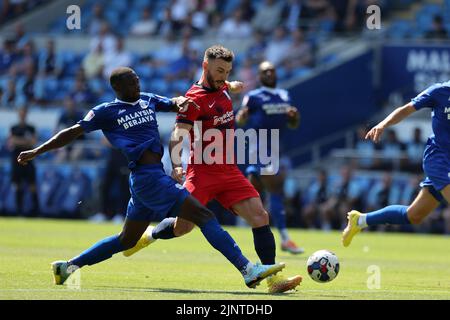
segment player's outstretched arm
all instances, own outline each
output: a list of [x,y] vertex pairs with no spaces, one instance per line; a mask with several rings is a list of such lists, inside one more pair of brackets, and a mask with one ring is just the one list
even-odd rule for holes
[[247,123],[249,115],[249,108],[245,106],[246,107],[243,107],[237,112],[235,120],[237,125],[241,127],[245,126],[246,122]]
[[170,157],[171,159],[173,171],[172,172],[172,176],[177,182],[182,183],[183,177],[185,173],[182,166],[182,146],[183,138],[189,139],[189,131],[194,127],[190,124],[184,123],[176,123],[170,139],[169,146]]
[[381,138],[383,131],[387,128],[396,124],[400,122],[411,114],[417,111],[412,102],[409,103],[396,109],[390,114],[382,121],[374,127],[367,133],[365,138],[371,140],[375,142],[379,142]]
[[191,106],[197,109],[197,110],[201,110],[200,109],[199,105],[192,100],[188,98],[183,96],[178,96],[180,97],[176,97],[169,99],[172,101],[173,105],[172,111],[177,113],[179,112],[183,113],[187,111],[189,106]]
[[57,149],[62,147],[70,143],[84,133],[83,128],[78,124],[77,124],[69,128],[62,130],[55,135],[46,142],[39,146],[31,150],[28,150],[20,153],[17,159],[18,163],[22,165],[26,165],[30,161],[39,155],[51,150]]

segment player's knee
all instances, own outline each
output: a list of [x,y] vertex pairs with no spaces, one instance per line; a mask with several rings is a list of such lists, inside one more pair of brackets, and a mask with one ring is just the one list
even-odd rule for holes
[[129,236],[122,233],[122,234],[119,235],[119,240],[122,245],[122,247],[125,249],[123,250],[127,250],[134,247],[137,243],[139,239],[139,237],[135,236]]
[[414,209],[408,208],[407,215],[409,222],[413,225],[417,225],[422,223],[424,219],[425,215],[424,213]]
[[173,231],[175,236],[178,237],[182,236],[188,233],[193,229],[195,225],[191,223],[177,223],[175,226],[174,231]]
[[421,224],[424,218],[422,216],[418,215],[411,214],[413,215],[408,214],[408,218],[409,222],[413,225],[417,225]]
[[250,224],[253,228],[258,227],[259,227],[270,224],[269,223],[269,215],[267,211],[262,208],[258,210],[255,210],[253,215],[251,217],[249,222]]

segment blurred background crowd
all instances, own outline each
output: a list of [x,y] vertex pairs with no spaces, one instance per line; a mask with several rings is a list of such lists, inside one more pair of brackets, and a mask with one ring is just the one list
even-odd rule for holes
[[[0,7],[0,214],[12,215],[82,218],[89,217],[96,221],[111,219],[118,222],[123,219],[128,198],[128,171],[125,159],[98,134],[82,137],[70,147],[44,156],[36,161],[36,170],[25,174],[15,172],[12,162],[19,152],[47,139],[60,129],[74,124],[83,117],[87,110],[99,103],[115,99],[108,82],[110,71],[119,66],[131,66],[140,76],[142,90],[169,96],[181,95],[200,77],[203,52],[210,44],[223,43],[234,49],[236,57],[231,78],[245,82],[244,94],[258,86],[257,65],[267,59],[276,65],[279,84],[294,93],[299,83],[305,88],[316,79],[321,83],[312,94],[316,96],[327,95],[327,88],[338,84],[324,80],[329,69],[358,59],[357,49],[363,45],[373,50],[375,63],[377,48],[371,46],[393,42],[433,45],[449,50],[450,14],[450,1],[378,0],[141,0],[87,1],[2,0]],[[418,183],[422,178],[421,164],[423,148],[430,130],[429,115],[420,117],[403,127],[386,132],[383,141],[377,145],[363,139],[367,130],[388,111],[413,97],[407,93],[420,91],[437,78],[415,79],[413,84],[398,84],[399,88],[370,98],[375,107],[367,111],[364,119],[345,120],[339,133],[346,143],[329,143],[331,135],[316,130],[317,135],[307,147],[313,156],[306,160],[295,159],[304,149],[297,152],[287,145],[284,156],[292,155],[285,191],[289,227],[341,229],[347,211],[352,208],[368,211],[390,204],[408,204],[418,191]],[[450,233],[450,209],[441,206],[421,228],[409,228],[395,231]],[[308,104],[309,100],[292,95],[303,116],[299,136],[315,129],[305,116],[319,106]],[[81,29],[73,30],[68,29],[66,7],[77,3],[81,10]],[[367,7],[377,5],[381,10],[382,29],[370,30],[367,26]],[[160,126],[163,140],[167,140],[173,121],[172,115],[161,115]],[[448,66],[441,64],[440,80],[450,80],[450,61]],[[334,99],[334,108],[343,108],[348,104],[344,99]],[[232,215],[223,214],[220,218],[227,223],[238,223]],[[243,95],[234,97],[234,108],[239,109]],[[352,87],[355,80],[344,76],[341,81]],[[317,151],[326,144],[332,145],[325,152]],[[380,90],[376,80],[371,85],[374,91]]]

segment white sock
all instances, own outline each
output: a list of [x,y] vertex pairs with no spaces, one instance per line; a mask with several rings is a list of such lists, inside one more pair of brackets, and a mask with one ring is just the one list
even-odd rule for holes
[[366,214],[362,214],[358,219],[358,223],[357,221],[358,226],[362,228],[366,228],[368,227],[366,219],[367,214],[366,216]]
[[288,241],[290,239],[288,233],[287,229],[283,229],[279,230],[279,231],[283,242]]
[[249,262],[241,271],[241,274],[244,276],[248,274],[250,270],[254,267],[253,263]]
[[148,240],[152,242],[156,240],[152,237],[152,235],[153,227],[149,227],[150,230],[147,230],[150,232],[147,232],[147,236]]

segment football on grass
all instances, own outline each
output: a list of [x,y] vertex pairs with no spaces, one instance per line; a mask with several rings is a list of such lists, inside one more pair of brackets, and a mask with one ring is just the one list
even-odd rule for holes
[[308,258],[307,265],[307,270],[310,277],[316,282],[323,283],[331,281],[336,278],[339,272],[339,262],[337,256],[333,253],[327,250],[318,250]]

